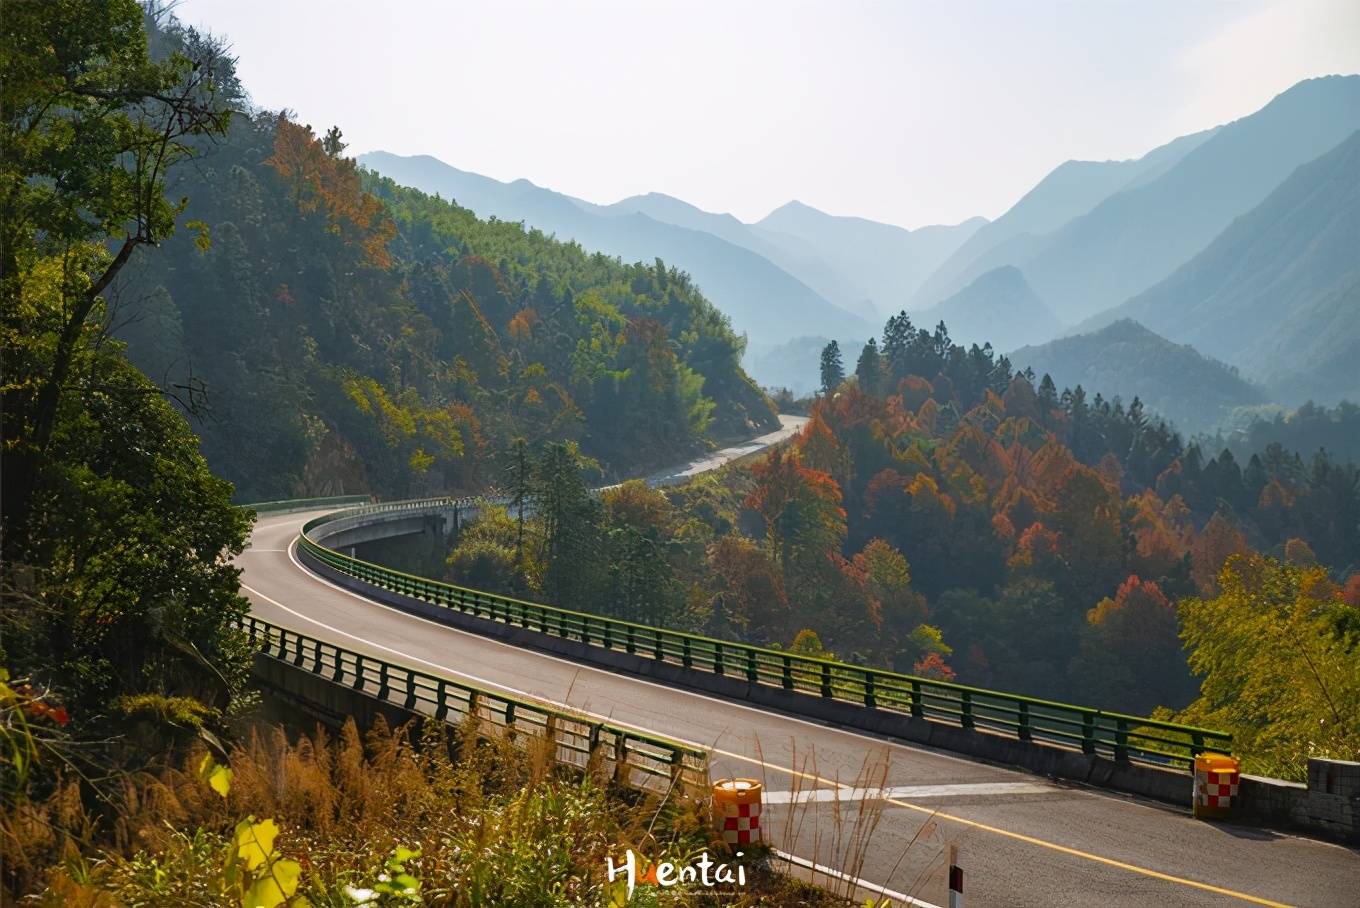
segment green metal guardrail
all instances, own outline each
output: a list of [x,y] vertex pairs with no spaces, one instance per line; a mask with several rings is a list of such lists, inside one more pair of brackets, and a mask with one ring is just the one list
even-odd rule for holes
[[1196,754],[1206,751],[1230,753],[1231,736],[1223,732],[952,683],[676,631],[482,592],[402,572],[333,551],[311,538],[313,531],[335,520],[358,515],[476,504],[472,499],[439,498],[372,505],[318,517],[304,525],[299,546],[308,555],[339,572],[378,587],[478,617],[699,670],[934,721],[1005,735],[1024,741],[1074,748],[1122,762],[1188,767]]
[[395,664],[292,631],[248,615],[239,624],[255,649],[299,669],[455,726],[475,715],[483,735],[527,740],[536,738],[552,742],[551,753],[554,762],[583,769],[596,765],[619,784],[642,790],[664,791],[676,785],[701,794],[707,790],[707,752],[659,737],[642,734],[535,702],[485,690]]
[[253,510],[259,513],[306,510],[327,507],[339,507],[366,504],[371,500],[368,495],[345,495],[326,497],[259,502],[239,505],[240,508]]

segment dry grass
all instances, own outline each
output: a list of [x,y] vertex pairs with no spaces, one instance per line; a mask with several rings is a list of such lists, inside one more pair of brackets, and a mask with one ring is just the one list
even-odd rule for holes
[[[602,905],[607,854],[618,858],[626,847],[651,859],[687,862],[702,851],[719,854],[705,799],[675,792],[664,798],[613,788],[599,771],[578,772],[554,766],[545,748],[531,739],[484,738],[472,722],[454,730],[429,721],[418,730],[377,727],[362,738],[351,723],[335,739],[322,732],[293,741],[279,728],[259,728],[231,753],[232,784],[225,801],[198,778],[199,752],[176,767],[126,780],[111,819],[100,821],[82,803],[77,785],[63,783],[49,800],[8,811],[0,819],[0,854],[10,898],[27,892],[24,902],[47,905],[235,905],[220,879],[234,824],[246,817],[273,818],[281,830],[275,849],[304,868],[300,894],[316,907],[354,904],[344,889],[371,886],[397,846],[421,850],[409,867],[421,880],[424,905]],[[839,899],[755,865],[747,889],[735,892],[638,889],[632,905],[842,905]]]

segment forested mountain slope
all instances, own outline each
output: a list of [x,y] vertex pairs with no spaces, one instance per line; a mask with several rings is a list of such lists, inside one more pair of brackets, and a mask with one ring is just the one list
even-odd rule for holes
[[661,264],[628,265],[509,223],[480,220],[465,209],[360,173],[335,132],[321,140],[284,117],[237,117],[228,135],[181,171],[171,192],[191,199],[184,218],[200,225],[196,235],[182,232],[142,262],[120,288],[116,324],[135,361],[157,380],[205,391],[206,416],[195,424],[209,462],[246,500],[354,490],[398,494],[481,487],[499,476],[494,457],[513,437],[574,439],[612,473],[659,465],[714,438],[765,430],[776,424],[772,407],[738,365],[743,344],[685,274]]
[[1230,362],[1271,386],[1284,402],[1297,403],[1309,398],[1330,404],[1345,396],[1360,400],[1360,243],[1360,131],[1326,155],[1299,168],[1261,204],[1235,221],[1206,249],[1159,284],[1097,319],[1134,318],[1168,337]]
[[359,163],[400,183],[453,200],[484,218],[493,216],[504,221],[518,221],[569,242],[631,262],[661,258],[688,273],[705,296],[730,319],[734,330],[758,344],[778,343],[803,334],[822,334],[853,323],[863,335],[870,332],[869,324],[857,316],[833,305],[799,280],[754,251],[705,231],[663,222],[638,211],[608,210],[520,180],[507,184],[455,168],[428,156],[401,157],[383,151],[361,155]]
[[1188,345],[1177,345],[1134,321],[1124,319],[1092,333],[1061,338],[1042,345],[1020,348],[1010,355],[1018,368],[1032,368],[1036,374],[1050,374],[1059,385],[1083,386],[1128,399],[1137,396],[1152,410],[1190,432],[1211,430],[1223,423],[1235,408],[1253,406],[1267,402],[1262,391],[1239,376],[1232,368],[1202,355]]

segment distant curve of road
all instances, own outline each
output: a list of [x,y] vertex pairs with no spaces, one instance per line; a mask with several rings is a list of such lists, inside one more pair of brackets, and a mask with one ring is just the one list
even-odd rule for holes
[[[562,705],[644,731],[690,742],[711,751],[713,776],[755,776],[767,790],[766,831],[771,844],[808,862],[850,873],[885,893],[911,895],[923,905],[943,905],[945,848],[959,846],[968,906],[1304,905],[1325,908],[1360,905],[1360,852],[1345,847],[1262,828],[1195,821],[1187,810],[1040,776],[688,691],[516,647],[383,606],[315,575],[298,562],[295,541],[302,525],[325,510],[262,518],[238,562],[253,612],[266,620],[354,650],[488,688]],[[654,485],[679,481],[786,439],[803,426],[804,418],[781,416],[781,430],[647,478]]]

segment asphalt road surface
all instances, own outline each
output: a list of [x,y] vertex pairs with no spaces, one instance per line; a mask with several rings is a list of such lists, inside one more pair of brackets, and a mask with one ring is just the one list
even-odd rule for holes
[[[947,846],[958,846],[968,906],[1126,906],[1279,904],[1329,907],[1360,906],[1360,851],[1263,828],[1198,822],[1184,809],[1064,782],[624,676],[463,632],[371,602],[309,573],[297,560],[293,542],[302,524],[323,510],[262,518],[239,561],[254,613],[267,620],[357,651],[455,679],[559,704],[624,725],[712,749],[712,775],[761,778],[767,791],[766,840],[786,852],[928,905],[946,905],[944,866]],[[792,421],[772,436],[703,459],[710,469],[797,430]]]

